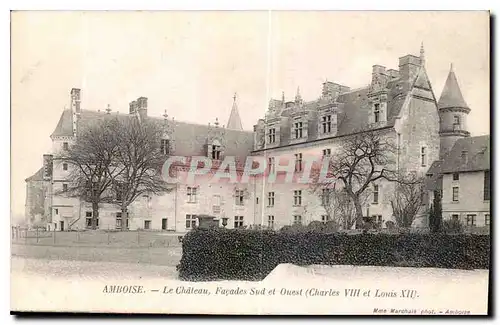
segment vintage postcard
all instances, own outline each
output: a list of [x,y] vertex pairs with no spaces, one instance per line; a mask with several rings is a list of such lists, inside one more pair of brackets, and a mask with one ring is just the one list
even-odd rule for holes
[[11,312],[68,312],[162,314],[301,315],[488,315],[490,252],[490,16],[488,11],[337,11],[14,11],[11,15],[11,139]]

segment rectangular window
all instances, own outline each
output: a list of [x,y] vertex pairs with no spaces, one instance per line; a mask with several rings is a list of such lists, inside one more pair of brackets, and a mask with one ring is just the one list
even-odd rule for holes
[[244,191],[242,190],[236,190],[235,193],[235,204],[239,206],[243,206],[244,204]]
[[170,143],[168,139],[161,139],[160,147],[161,153],[165,155],[169,155],[170,153]]
[[379,202],[379,185],[374,184],[373,187],[373,204],[378,204]]
[[243,217],[244,216],[235,216],[234,219],[234,228],[242,228],[244,224]]
[[68,142],[63,142],[63,150],[67,151],[69,148]]
[[[86,214],[86,228],[90,229],[92,226],[92,213],[91,211],[87,211]],[[97,218],[96,221],[96,228],[99,228],[99,218]]]
[[303,122],[295,122],[294,125],[294,129],[295,139],[299,139],[303,137]]
[[197,201],[197,188],[193,187],[187,187],[187,188],[188,203],[196,203]]
[[220,160],[221,158],[221,146],[217,145],[212,145],[212,156],[211,158],[215,160]]
[[151,229],[151,220],[144,220],[144,229],[147,230]]
[[323,157],[329,157],[331,154],[331,148],[326,148],[328,149],[323,149]]
[[275,157],[270,157],[268,158],[269,172],[274,172],[275,170]]
[[268,192],[268,207],[273,207],[275,203],[275,193],[273,192]]
[[187,214],[186,217],[186,229],[194,229],[196,226],[196,219],[197,219],[196,215]]
[[459,130],[460,128],[460,116],[456,115],[454,116],[453,125],[453,130]]
[[68,184],[64,183],[63,184],[63,190],[65,193],[68,189]]
[[321,200],[321,205],[323,206],[327,206],[329,205],[330,197],[330,189],[322,189]]
[[485,214],[484,218],[485,216],[484,222],[485,226],[489,226],[490,224],[490,214]]
[[295,154],[295,171],[298,172],[302,171],[302,153],[297,153],[299,154]]
[[68,170],[68,164],[67,163],[63,163],[63,170],[66,171]]
[[452,190],[452,201],[454,202],[458,202],[459,200],[459,187],[453,187]]
[[168,218],[162,218],[162,230],[167,230]]
[[474,227],[476,223],[476,215],[474,214],[467,214],[466,219],[466,225],[472,227]]
[[121,212],[117,212],[116,214],[115,223],[115,228],[117,229],[121,229],[122,227],[122,214]]
[[302,216],[300,215],[294,215],[293,218],[294,218],[293,221],[294,224],[302,224]]
[[269,215],[268,218],[268,227],[272,229],[274,229],[274,225],[275,217],[273,215]]
[[331,133],[331,115],[327,115],[322,117],[322,133],[325,134]]
[[374,122],[376,123],[380,121],[380,105],[381,104],[377,103],[375,104],[374,105]]
[[55,215],[58,215],[58,209],[56,209],[58,208],[54,209]]
[[382,215],[375,215],[372,217],[374,222],[380,225],[381,225],[383,220],[382,219]]
[[276,142],[276,129],[272,128],[270,128],[268,132],[268,143],[270,143],[271,144]]
[[221,199],[220,195],[214,195],[213,198],[213,213],[216,214],[220,213],[221,211]]
[[490,199],[490,173],[489,171],[485,171],[484,174],[484,199],[485,201],[489,201]]
[[426,148],[427,147],[423,146],[421,148],[421,165],[422,167],[426,167],[427,163],[427,155]]
[[294,190],[294,197],[293,195],[294,202],[294,206],[301,206],[302,204],[302,191],[300,190]]
[[328,215],[322,215],[321,217],[321,221],[324,223],[328,222],[330,218],[329,217]]
[[459,179],[459,173],[453,173],[453,181],[458,181]]
[[459,215],[457,214],[452,214],[452,220],[456,222],[460,221],[459,220]]

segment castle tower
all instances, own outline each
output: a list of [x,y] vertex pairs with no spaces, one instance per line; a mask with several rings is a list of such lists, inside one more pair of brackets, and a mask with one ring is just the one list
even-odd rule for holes
[[233,104],[229,119],[227,124],[227,128],[232,130],[236,130],[243,131],[242,125],[237,106],[236,99],[237,98],[236,93],[235,93],[233,97]]
[[457,79],[453,70],[453,65],[451,65],[450,70],[445,85],[438,103],[439,114],[440,118],[440,159],[443,159],[459,138],[468,137],[470,134],[467,129],[466,118],[470,111],[470,110],[462,95]]

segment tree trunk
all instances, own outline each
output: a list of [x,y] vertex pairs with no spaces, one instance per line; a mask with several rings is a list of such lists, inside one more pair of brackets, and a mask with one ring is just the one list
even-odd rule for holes
[[121,224],[121,230],[128,230],[127,224],[128,216],[128,211],[127,206],[122,206],[121,209],[122,213]]
[[98,202],[93,202],[92,205],[92,210],[93,210],[92,214],[91,225],[91,229],[93,230],[97,229],[97,222],[99,215],[99,206]]
[[356,213],[356,223],[355,228],[358,229],[362,229],[364,225],[362,207],[359,198],[360,197],[354,196],[352,198],[354,202]]

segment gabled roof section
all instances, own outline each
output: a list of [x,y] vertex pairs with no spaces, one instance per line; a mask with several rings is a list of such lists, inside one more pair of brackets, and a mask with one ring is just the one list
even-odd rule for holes
[[442,185],[441,176],[442,176],[441,171],[441,169],[443,161],[441,160],[436,160],[438,161],[434,161],[429,169],[426,174],[426,177],[424,183],[424,188],[428,191],[433,191],[441,189]]
[[51,135],[51,137],[60,136],[72,136],[73,134],[72,119],[72,114],[71,110],[64,110],[62,114],[56,127]]
[[414,86],[422,89],[431,90],[431,86],[426,73],[425,69],[422,67],[419,72],[415,81]]
[[463,97],[455,74],[453,70],[453,66],[451,66],[443,91],[438,102],[438,108],[450,108],[454,107],[461,108],[469,108]]
[[[469,137],[458,139],[449,153],[445,158],[442,165],[442,173],[466,172],[475,171],[490,170],[490,135],[485,135],[486,136]],[[463,158],[463,152],[466,156],[466,159]]]
[[35,173],[31,176],[25,179],[25,182],[36,181],[43,181],[43,167],[42,167]]

